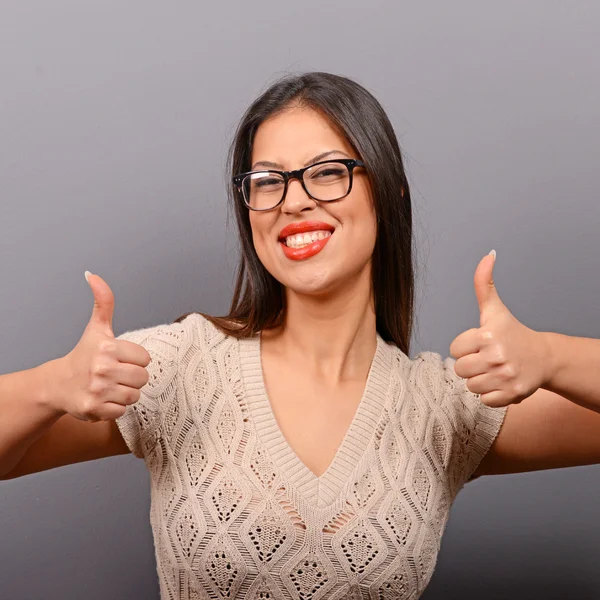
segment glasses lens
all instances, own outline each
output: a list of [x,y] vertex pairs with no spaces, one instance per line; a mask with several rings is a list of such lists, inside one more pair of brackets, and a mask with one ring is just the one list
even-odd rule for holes
[[245,177],[242,183],[242,190],[246,201],[252,209],[265,210],[274,207],[281,200],[285,185],[284,178],[280,175],[276,173],[266,171],[249,175]]
[[350,177],[349,170],[345,164],[332,162],[317,165],[307,170],[304,175],[304,182],[310,194],[317,199],[322,201],[335,200],[344,197],[348,192],[350,184]]

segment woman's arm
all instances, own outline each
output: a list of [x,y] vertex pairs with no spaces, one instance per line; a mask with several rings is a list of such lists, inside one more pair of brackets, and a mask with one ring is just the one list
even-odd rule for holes
[[596,464],[600,462],[600,339],[575,337],[551,332],[543,332],[549,342],[553,364],[550,381],[519,404],[513,404],[508,407],[504,423],[494,443],[479,465],[473,477]]
[[50,400],[50,395],[54,392],[56,375],[54,369],[58,368],[58,360],[54,359],[37,367],[17,372],[0,375],[0,477],[6,475],[21,459],[30,447],[54,425],[66,412],[57,408]]
[[543,332],[547,339],[553,360],[553,367],[551,371],[551,380],[542,387],[582,406],[600,413],[600,339],[570,336],[552,332]]

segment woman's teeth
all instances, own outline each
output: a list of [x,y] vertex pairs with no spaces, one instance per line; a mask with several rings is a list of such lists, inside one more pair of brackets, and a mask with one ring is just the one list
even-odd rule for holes
[[288,236],[285,240],[285,244],[289,247],[295,248],[299,248],[305,246],[318,240],[321,240],[332,235],[333,234],[329,231],[318,230],[313,232]]

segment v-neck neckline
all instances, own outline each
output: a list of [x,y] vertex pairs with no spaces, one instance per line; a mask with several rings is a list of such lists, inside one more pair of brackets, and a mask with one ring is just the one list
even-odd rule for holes
[[262,365],[260,332],[249,338],[239,339],[240,367],[250,413],[256,428],[260,443],[265,445],[278,468],[284,473],[286,478],[305,498],[321,507],[330,505],[336,498],[363,456],[380,420],[388,392],[391,368],[391,357],[389,345],[377,334],[377,344],[360,401],[350,424],[337,451],[324,473],[318,476],[301,460],[286,439],[277,422],[267,393]]

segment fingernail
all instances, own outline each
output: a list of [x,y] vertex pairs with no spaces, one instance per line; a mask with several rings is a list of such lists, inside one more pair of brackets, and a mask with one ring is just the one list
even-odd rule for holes
[[85,272],[85,276],[86,280],[88,283],[89,285],[89,277],[92,273],[86,270]]
[[493,256],[495,262],[496,256],[496,250],[494,249],[492,249],[489,254]]

